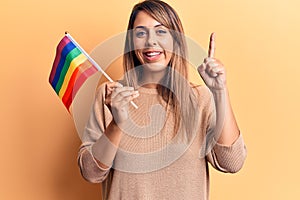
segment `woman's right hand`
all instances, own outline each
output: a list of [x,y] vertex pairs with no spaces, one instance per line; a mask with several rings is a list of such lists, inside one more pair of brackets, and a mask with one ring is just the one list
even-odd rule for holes
[[135,91],[133,87],[123,87],[123,85],[117,82],[110,82],[106,84],[105,104],[106,104],[109,108],[112,113],[113,117],[114,120],[116,124],[120,124],[124,122],[128,119],[128,112],[129,102],[138,97],[139,95],[138,91]]

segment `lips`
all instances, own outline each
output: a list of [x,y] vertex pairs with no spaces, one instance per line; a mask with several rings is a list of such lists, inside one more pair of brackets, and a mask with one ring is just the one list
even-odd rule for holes
[[154,51],[150,50],[152,51],[147,51],[143,52],[144,57],[147,61],[151,62],[155,62],[155,61],[159,60],[163,52],[162,51],[152,50]]

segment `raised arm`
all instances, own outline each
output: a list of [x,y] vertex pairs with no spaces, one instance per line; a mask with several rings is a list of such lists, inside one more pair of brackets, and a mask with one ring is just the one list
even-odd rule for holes
[[211,92],[213,96],[215,113],[215,121],[213,127],[214,136],[213,139],[216,143],[209,157],[211,162],[214,166],[222,171],[235,172],[239,170],[243,164],[246,156],[246,149],[243,141],[240,135],[240,131],[235,117],[232,108],[230,101],[228,89],[226,83],[226,79],[225,68],[221,61],[214,57],[216,48],[215,41],[215,35],[213,32],[210,37],[208,56],[204,61],[198,68],[198,72]]

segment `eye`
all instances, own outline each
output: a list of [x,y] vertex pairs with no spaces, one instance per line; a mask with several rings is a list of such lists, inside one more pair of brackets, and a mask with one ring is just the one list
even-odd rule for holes
[[135,35],[136,35],[136,37],[140,38],[145,37],[147,33],[145,32],[147,31],[137,31]]
[[158,35],[163,35],[167,34],[167,31],[163,29],[158,29],[157,32]]

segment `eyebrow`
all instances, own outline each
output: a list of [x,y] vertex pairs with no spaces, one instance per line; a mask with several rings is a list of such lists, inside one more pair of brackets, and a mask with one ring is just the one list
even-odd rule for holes
[[[138,26],[133,29],[142,28],[143,29],[147,29],[147,27],[145,26]],[[155,25],[154,28],[161,26],[164,26],[161,24],[157,24],[159,25]]]

